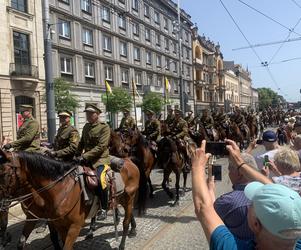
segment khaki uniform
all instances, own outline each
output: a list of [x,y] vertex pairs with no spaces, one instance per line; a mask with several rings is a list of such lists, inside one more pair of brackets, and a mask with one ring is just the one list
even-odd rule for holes
[[200,121],[206,129],[210,129],[212,128],[214,124],[214,120],[213,120],[212,116],[208,115],[206,116],[202,116],[200,120]]
[[123,117],[120,123],[119,129],[121,130],[125,130],[127,131],[131,129],[133,129],[131,130],[135,129],[136,123],[135,125],[135,121],[133,117],[129,116],[130,117]]
[[183,119],[187,122],[189,128],[193,128],[195,125],[195,121],[194,123],[195,120],[193,116],[188,116]]
[[27,119],[26,119],[20,127],[17,133],[17,140],[15,141],[11,144],[13,148],[17,151],[36,152],[40,150],[40,144],[39,127],[39,123],[32,117]]
[[158,141],[160,139],[161,131],[161,125],[159,121],[160,120],[154,119],[152,120],[147,120],[145,124],[145,129],[142,133],[146,136],[147,139],[154,141]]
[[175,118],[174,114],[168,114],[166,119],[165,122],[169,127],[172,126],[173,123]]
[[237,114],[234,116],[234,120],[239,127],[243,126],[245,123],[245,119],[243,115],[241,114]]
[[79,134],[76,128],[75,128],[69,124],[70,125],[61,126],[58,130],[57,134],[54,141],[54,150],[56,153],[56,157],[64,159],[62,160],[68,161],[72,160],[76,152],[78,146],[79,140]]
[[108,147],[110,139],[110,128],[108,124],[101,122],[97,122],[93,124],[87,122],[84,127],[82,132],[82,136],[78,146],[78,153],[83,153],[82,156],[85,160],[93,166],[93,168],[97,168],[98,166],[106,164],[110,164],[109,151]]
[[188,125],[186,121],[182,118],[181,117],[178,121],[174,120],[173,127],[172,125],[171,131],[172,135],[176,137],[178,139],[184,139],[185,136],[188,136]]

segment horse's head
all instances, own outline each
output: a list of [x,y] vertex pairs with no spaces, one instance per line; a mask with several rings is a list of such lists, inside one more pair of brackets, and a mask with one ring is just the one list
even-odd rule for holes
[[109,145],[110,150],[110,154],[114,155],[118,157],[126,157],[128,153],[129,152],[128,147],[124,142],[123,140],[123,136],[120,132],[116,132],[112,131],[111,133],[111,137]]

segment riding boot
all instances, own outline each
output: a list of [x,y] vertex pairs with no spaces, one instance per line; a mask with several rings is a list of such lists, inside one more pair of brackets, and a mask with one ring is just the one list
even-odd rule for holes
[[97,217],[97,220],[105,220],[107,217],[108,201],[108,188],[102,189],[100,186],[99,188],[99,197],[101,204],[101,208],[102,208],[100,212]]

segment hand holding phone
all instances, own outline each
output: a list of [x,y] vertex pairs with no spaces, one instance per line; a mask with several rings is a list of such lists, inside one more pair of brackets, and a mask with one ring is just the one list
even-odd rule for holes
[[214,142],[208,141],[210,142],[206,142],[206,153],[209,153],[213,155],[217,155],[221,156],[228,155],[229,153],[226,147],[226,143],[224,142]]

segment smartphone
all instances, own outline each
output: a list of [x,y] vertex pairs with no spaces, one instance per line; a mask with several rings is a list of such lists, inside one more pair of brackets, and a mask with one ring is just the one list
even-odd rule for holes
[[258,139],[257,141],[256,139],[256,144],[261,145],[263,144],[263,140],[262,139]]
[[214,142],[208,141],[210,142],[206,142],[206,153],[209,153],[213,155],[217,155],[221,156],[228,155],[229,153],[226,147],[226,143],[224,142]]
[[217,181],[222,181],[222,166],[220,165],[212,165],[212,176],[214,176],[214,180]]

